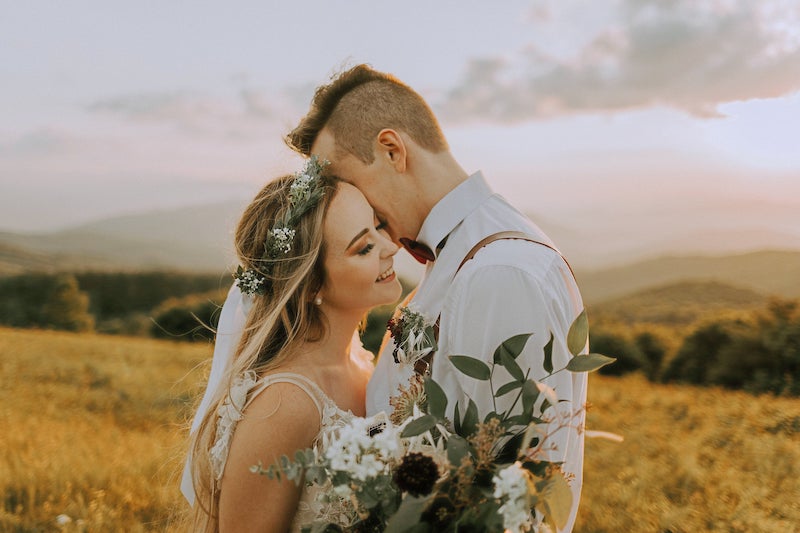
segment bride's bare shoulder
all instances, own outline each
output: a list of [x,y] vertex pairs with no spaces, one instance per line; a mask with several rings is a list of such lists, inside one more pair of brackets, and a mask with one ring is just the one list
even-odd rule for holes
[[220,496],[220,531],[288,530],[300,496],[300,489],[295,483],[270,479],[266,476],[253,473],[252,467],[260,464],[265,468],[276,463],[284,455],[293,457],[296,451],[311,447],[319,430],[320,416],[315,403],[304,390],[292,383],[279,382],[271,384],[258,394],[247,407],[237,425],[231,441],[229,453],[222,480]]
[[320,415],[317,405],[307,392],[295,384],[286,382],[277,382],[269,385],[255,397],[245,410],[242,418],[238,423],[230,452],[234,452],[237,439],[251,454],[259,450],[264,454],[291,454],[299,448],[310,447],[319,430],[320,422]]

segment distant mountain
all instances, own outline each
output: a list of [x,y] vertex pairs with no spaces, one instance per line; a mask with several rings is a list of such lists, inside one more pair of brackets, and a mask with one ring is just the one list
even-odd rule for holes
[[764,294],[745,288],[715,281],[685,281],[647,289],[625,296],[589,306],[589,311],[593,320],[611,319],[628,324],[643,323],[657,323],[675,325],[688,325],[702,318],[716,316],[720,313],[733,310],[744,311],[762,308],[768,298]]
[[752,290],[763,295],[775,295],[793,298],[800,297],[800,251],[762,251],[735,255],[662,257],[619,267],[594,271],[577,271],[577,277],[585,303],[593,304],[630,294],[652,287],[684,281],[716,281]]
[[664,229],[655,235],[636,227],[636,221],[631,221],[631,227],[625,231],[606,228],[602,221],[585,229],[572,228],[530,215],[532,219],[547,233],[577,270],[596,270],[617,267],[663,256],[685,256],[730,255],[746,253],[756,250],[800,250],[800,231],[782,231],[766,228],[732,229],[697,228],[690,231]]
[[[127,271],[160,269],[210,273],[223,272],[236,263],[233,242],[235,227],[247,203],[243,200],[169,210],[157,210],[145,213],[110,218],[50,233],[34,234],[0,233],[0,275],[9,275],[31,270],[50,271],[122,270]],[[409,280],[418,280],[423,269],[405,252],[396,257],[396,269]]]
[[0,233],[0,245],[15,251],[4,256],[0,254],[0,272],[10,272],[33,264],[24,254],[32,254],[39,259],[34,268],[46,270],[81,270],[94,269],[107,270],[174,269],[201,272],[220,272],[234,262],[233,230],[244,207],[243,203],[228,202],[217,204],[116,217],[47,234],[22,234]]
[[[608,231],[609,239],[601,227],[575,228],[533,215],[533,219],[555,240],[576,270],[585,301],[589,303],[597,303],[645,289],[686,280],[723,282],[750,289],[763,294],[781,294],[785,296],[800,296],[800,252],[755,252],[733,255],[700,255],[698,250],[713,251],[713,247],[703,247],[699,244],[714,239],[723,249],[740,247],[744,250],[758,249],[757,242],[774,244],[777,249],[800,249],[800,239],[767,231],[717,233],[717,230],[697,231],[694,239],[639,241],[628,235]],[[235,263],[233,248],[233,232],[246,200],[115,217],[51,233],[41,234],[0,233],[0,275],[36,270],[182,270],[207,273],[221,273]],[[401,251],[396,257],[396,270],[411,282],[419,279],[423,269],[407,254]],[[658,242],[662,242],[667,250],[657,247]]]

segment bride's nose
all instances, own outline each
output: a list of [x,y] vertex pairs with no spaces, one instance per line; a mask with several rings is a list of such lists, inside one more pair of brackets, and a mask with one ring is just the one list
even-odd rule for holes
[[381,257],[391,257],[395,255],[400,248],[390,239],[384,235],[380,235],[381,242],[381,251],[382,249]]

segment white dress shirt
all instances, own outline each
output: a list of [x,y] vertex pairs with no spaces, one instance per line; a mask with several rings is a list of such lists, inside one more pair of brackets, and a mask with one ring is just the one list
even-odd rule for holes
[[[552,461],[563,461],[562,470],[572,477],[573,507],[564,531],[571,531],[576,517],[581,488],[584,444],[582,432],[574,428],[583,426],[587,384],[587,374],[564,371],[547,378],[543,368],[543,347],[554,334],[552,356],[554,369],[564,368],[571,356],[565,343],[569,327],[583,308],[579,290],[567,264],[555,250],[542,245],[522,240],[498,240],[483,248],[454,276],[459,265],[474,245],[487,236],[503,231],[520,231],[539,241],[552,245],[551,241],[538,227],[500,196],[492,192],[479,171],[471,176],[436,204],[423,224],[417,239],[434,250],[447,238],[435,261],[429,263],[411,304],[432,322],[440,315],[439,348],[431,364],[432,376],[448,395],[447,416],[452,419],[456,400],[463,417],[469,397],[477,404],[480,419],[493,410],[492,395],[487,382],[475,380],[459,372],[448,359],[448,355],[469,355],[490,363],[495,350],[502,341],[517,334],[533,333],[517,361],[524,371],[530,370],[530,377],[551,387],[562,402],[544,413],[554,418],[556,407],[563,416],[577,412],[569,427],[555,431],[556,422],[551,423],[551,441],[558,448],[546,457]],[[367,414],[390,413],[389,397],[397,394],[398,386],[407,384],[414,368],[396,364],[391,353],[393,347],[390,341],[383,349],[367,389]],[[512,378],[499,366],[493,374],[494,391]],[[515,395],[511,393],[496,399],[498,413],[508,408]]]

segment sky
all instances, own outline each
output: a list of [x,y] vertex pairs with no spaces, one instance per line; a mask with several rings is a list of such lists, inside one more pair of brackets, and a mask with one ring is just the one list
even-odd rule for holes
[[423,94],[438,115],[455,157],[469,173],[481,169],[493,187],[527,212],[572,229],[600,226],[623,237],[635,228],[666,239],[672,230],[690,231],[699,224],[721,230],[767,229],[800,235],[800,91],[800,1],[657,0],[538,1],[408,0],[398,4],[373,0],[337,1],[85,1],[57,2],[0,0],[0,231],[47,232],[115,215],[248,198],[267,180],[300,167],[300,160],[281,140],[304,113],[316,86],[342,68],[364,62],[395,75]]

